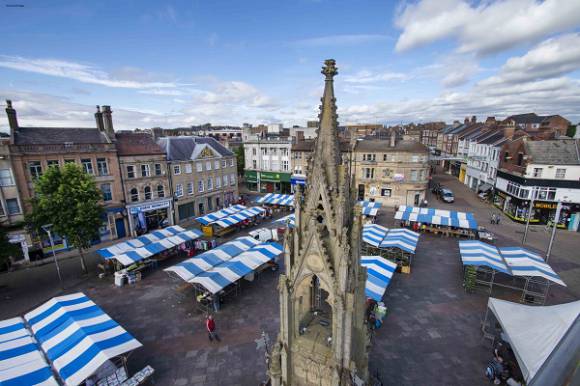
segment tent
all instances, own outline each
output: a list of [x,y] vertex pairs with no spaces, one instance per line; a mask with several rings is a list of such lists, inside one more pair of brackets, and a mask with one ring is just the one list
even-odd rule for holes
[[364,200],[366,201],[359,201],[358,204],[362,207],[361,210],[362,215],[369,216],[376,216],[382,204],[379,202],[370,201]]
[[285,216],[276,220],[272,221],[273,224],[280,224],[285,225],[291,228],[294,228],[295,226],[295,214],[291,214],[286,216]]
[[380,256],[361,256],[360,265],[367,268],[367,278],[365,288],[365,293],[367,297],[380,302],[386,290],[397,267],[397,264],[385,259]]
[[405,221],[416,222],[451,227],[474,230],[478,229],[477,222],[473,214],[469,213],[429,208],[420,208],[401,205],[395,215],[395,219]]
[[246,209],[246,207],[242,205],[234,205],[229,207],[228,207],[215,212],[210,213],[204,216],[198,217],[197,216],[196,220],[203,225],[207,225],[211,223]]
[[286,206],[294,206],[294,195],[280,194],[273,193],[269,193],[264,196],[258,199],[257,202],[261,204],[275,205]]
[[489,298],[488,308],[494,314],[501,326],[504,334],[514,352],[525,380],[529,384],[570,328],[575,324],[580,314],[580,301],[552,306],[531,306],[514,303],[494,298]]

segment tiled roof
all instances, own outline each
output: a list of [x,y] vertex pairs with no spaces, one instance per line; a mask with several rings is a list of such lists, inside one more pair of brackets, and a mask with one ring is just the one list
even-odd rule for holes
[[108,143],[106,136],[96,128],[68,128],[46,127],[19,127],[15,132],[15,145],[23,145],[62,144],[68,142],[76,144],[104,144]]
[[203,145],[207,145],[214,149],[220,156],[233,156],[233,153],[214,139],[210,137],[177,136],[179,137],[162,137],[157,140],[157,144],[165,151],[168,160],[182,160],[180,161],[190,160],[196,149],[196,147]]
[[538,116],[537,114],[533,113],[525,113],[527,114],[523,114],[513,115],[507,118],[513,120],[518,124],[539,123],[540,123],[547,117],[543,116]]
[[147,133],[127,132],[121,132],[116,134],[116,144],[118,153],[120,156],[129,155],[146,155],[165,154],[164,150],[154,141],[151,135]]
[[408,152],[429,152],[428,147],[418,142],[414,141],[405,140],[397,141],[395,147],[390,147],[390,140],[363,140],[357,142],[355,146],[355,151],[360,152],[368,151],[373,152],[389,152],[393,151]]
[[580,149],[579,140],[569,139],[567,140],[555,140],[533,141],[526,141],[525,143],[526,153],[531,156],[530,163],[535,163],[551,165],[580,165]]

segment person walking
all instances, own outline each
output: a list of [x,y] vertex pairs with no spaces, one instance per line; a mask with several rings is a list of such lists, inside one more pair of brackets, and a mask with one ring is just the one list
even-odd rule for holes
[[208,315],[207,319],[206,320],[206,328],[208,333],[208,337],[211,343],[214,339],[219,342],[220,341],[219,337],[215,331],[216,327],[216,325],[212,315]]
[[500,216],[499,214],[497,215],[496,216],[495,224],[498,225],[500,224]]

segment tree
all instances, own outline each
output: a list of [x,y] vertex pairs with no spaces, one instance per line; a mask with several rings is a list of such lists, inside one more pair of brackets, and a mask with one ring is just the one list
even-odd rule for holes
[[244,171],[245,161],[245,154],[243,145],[240,145],[235,151],[236,158],[237,164],[237,172],[239,176],[242,176]]
[[569,125],[566,135],[571,138],[574,138],[575,135],[577,130],[577,125]]
[[94,177],[84,172],[78,164],[68,163],[61,168],[55,167],[50,168],[34,183],[35,197],[31,200],[32,210],[26,219],[30,227],[39,234],[44,233],[42,226],[52,224],[51,231],[67,239],[69,243],[79,251],[82,269],[83,273],[88,273],[84,258],[83,251],[91,246],[91,241],[98,237],[104,211],[100,201],[103,193],[96,187]]
[[7,233],[8,229],[0,225],[0,272],[10,267],[10,256],[15,258],[22,255],[22,251],[19,244],[14,244],[9,242],[8,235]]

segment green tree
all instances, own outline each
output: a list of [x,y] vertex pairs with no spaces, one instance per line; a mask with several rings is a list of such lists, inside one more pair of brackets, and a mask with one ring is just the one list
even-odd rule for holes
[[244,171],[245,159],[245,153],[243,145],[240,145],[235,151],[236,158],[237,164],[237,172],[239,176],[242,176]]
[[22,256],[22,252],[19,244],[13,244],[9,242],[7,231],[9,230],[2,226],[0,226],[0,271],[2,271],[10,266],[10,261],[9,257],[11,256],[15,258]]
[[569,125],[568,129],[567,130],[566,136],[573,138],[574,138],[577,129],[577,125]]
[[97,238],[99,228],[102,224],[103,207],[100,203],[103,194],[96,186],[94,177],[84,172],[78,164],[68,163],[61,168],[51,167],[35,182],[34,187],[36,196],[31,200],[32,210],[26,219],[29,226],[39,234],[43,234],[42,225],[52,224],[52,232],[66,238],[69,243],[78,250],[81,262],[82,273],[88,273],[84,258],[83,251],[91,246],[91,241]]

